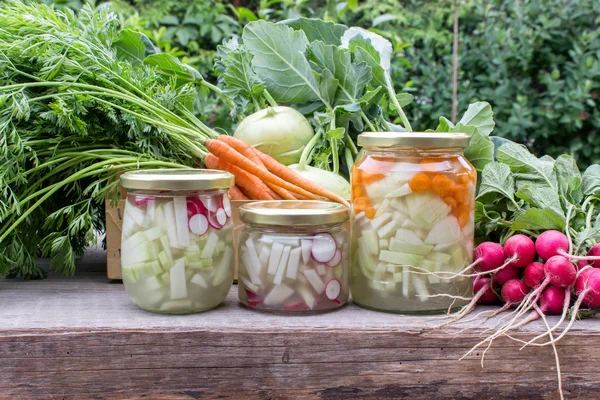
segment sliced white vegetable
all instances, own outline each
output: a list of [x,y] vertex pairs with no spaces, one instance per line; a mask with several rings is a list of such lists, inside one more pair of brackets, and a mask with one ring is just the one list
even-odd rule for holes
[[219,208],[216,212],[216,218],[218,223],[222,226],[223,226],[226,224],[227,220],[227,215],[224,209],[223,208]]
[[257,293],[259,290],[258,286],[249,281],[243,277],[240,276],[240,279],[245,287],[249,290],[254,293]]
[[146,215],[143,210],[130,203],[125,206],[125,213],[138,225],[142,227],[147,227],[150,221],[146,219]]
[[378,246],[379,239],[376,230],[366,230],[362,232],[362,239],[365,247],[369,254],[376,255],[379,253],[379,244]]
[[282,281],[286,268],[291,250],[291,246],[284,246],[284,247],[280,261],[277,270],[276,274],[273,280],[273,284],[276,285],[280,285]]
[[338,298],[341,292],[341,285],[339,281],[334,279],[328,282],[325,289],[326,295],[329,300],[334,300]]
[[229,274],[232,269],[232,265],[234,261],[234,251],[230,246],[226,246],[224,250],[223,256],[216,269],[215,274],[213,278],[212,285],[214,287],[221,285],[225,280]]
[[243,251],[241,259],[244,266],[249,277],[253,284],[258,285],[262,285],[262,282],[251,263],[250,258],[247,251]]
[[267,274],[272,275],[276,275],[278,265],[282,255],[284,247],[281,243],[274,243],[270,255],[268,267]]
[[401,253],[384,250],[380,251],[379,260],[384,262],[399,265],[407,265],[418,266],[419,262],[423,261],[423,256],[405,253]]
[[340,249],[338,248],[333,258],[327,264],[328,267],[334,267],[338,265],[339,265],[342,260],[342,253]]
[[261,268],[261,271],[265,269],[267,270],[270,253],[269,247],[267,246],[263,246],[260,251],[259,254],[259,260]]
[[185,270],[185,257],[177,260],[173,266],[170,271],[170,287],[171,299],[175,300],[180,299],[187,297],[187,286]]
[[433,251],[439,252],[443,252],[456,246],[460,246],[459,242],[453,242],[451,243],[444,243],[438,244],[434,246]]
[[201,274],[197,273],[190,279],[190,283],[197,285],[204,288],[208,288],[208,285],[204,278],[203,278]]
[[379,242],[379,248],[382,249],[389,249],[389,245],[390,241],[386,239],[380,239]]
[[201,253],[201,258],[212,258],[214,252],[219,240],[219,236],[214,232],[210,232],[208,236],[208,239]]
[[405,200],[401,198],[395,198],[395,199],[391,201],[390,205],[398,211],[402,213],[404,215],[408,215],[408,211]]
[[393,234],[397,226],[397,222],[393,220],[391,221],[390,221],[385,225],[376,231],[379,237],[380,238],[387,238]]
[[294,289],[284,284],[280,284],[282,285],[275,286],[267,295],[264,300],[264,304],[267,306],[279,305],[289,298],[294,293]]
[[172,264],[174,259],[172,253],[171,248],[168,237],[165,235],[160,238],[160,242],[163,250],[166,253],[169,263]]
[[248,255],[252,266],[257,276],[259,276],[261,272],[261,264],[253,241],[252,238],[248,238],[245,243],[247,248]]
[[320,276],[325,276],[327,272],[327,268],[326,268],[325,264],[316,264],[315,269]]
[[450,261],[451,257],[449,254],[437,252],[432,252],[428,254],[424,257],[428,260],[433,261],[439,263],[446,263]]
[[146,218],[148,222],[148,224],[151,224],[154,220],[155,218],[156,202],[154,198],[150,198],[147,202],[146,211]]
[[131,249],[136,247],[143,243],[148,241],[147,239],[144,231],[139,231],[126,239],[126,240],[123,241],[121,247],[127,249]]
[[175,215],[176,228],[177,234],[177,238],[178,242],[181,247],[187,247],[189,244],[189,231],[187,209],[186,197],[181,196],[173,197],[173,204]]
[[423,302],[427,301],[429,298],[430,294],[425,283],[418,277],[413,275],[412,279],[413,283],[413,287],[414,287],[417,294],[417,297]]
[[304,264],[305,264],[309,263],[312,246],[312,239],[303,239],[301,240],[301,244],[302,260]]
[[194,214],[189,220],[189,230],[196,235],[202,236],[208,231],[209,225],[207,218],[201,214]]
[[396,238],[391,238],[389,242],[389,250],[396,252],[404,253],[408,253],[418,255],[425,255],[431,252],[434,246],[432,245],[415,245],[408,243]]
[[228,218],[232,216],[232,212],[231,203],[228,195],[224,195],[222,201],[223,199],[223,208]]
[[[171,247],[181,249],[188,246],[186,245],[184,246],[179,243],[177,235],[177,230],[175,218],[175,213],[173,203],[173,201],[170,201],[164,204],[164,210],[166,222],[168,240],[171,246]],[[186,218],[187,220],[187,213]]]
[[312,258],[316,261],[320,263],[326,263],[332,260],[335,255],[337,249],[337,245],[334,238],[330,234],[326,233],[320,233],[315,235],[313,239],[313,243],[311,251]]
[[412,220],[407,218],[403,220],[401,227],[408,230],[414,230],[419,229],[419,225],[418,225]]
[[402,197],[408,195],[412,193],[412,191],[409,184],[405,183],[404,185],[388,193],[385,197],[387,198]]
[[409,298],[409,285],[410,273],[409,266],[405,265],[403,266],[402,289],[402,293],[405,298]]
[[390,205],[390,200],[386,198],[381,203],[376,209],[375,217],[377,217],[381,215],[385,212],[389,210],[388,209]]
[[289,258],[286,274],[286,278],[292,279],[296,280],[297,272],[299,266],[302,250],[302,248],[298,247],[293,249],[290,253]]
[[308,269],[303,271],[304,276],[306,277],[308,281],[316,292],[316,293],[320,295],[324,292],[325,288],[325,285],[315,270],[312,269]]
[[280,243],[286,245],[293,246],[291,247],[296,247],[300,245],[300,239],[296,237],[292,237],[283,235],[262,235],[261,239],[258,240],[263,241],[267,243]]
[[143,281],[144,291],[149,292],[157,291],[161,290],[163,286],[156,276],[152,276]]
[[457,220],[453,215],[450,215],[445,218],[436,224],[430,231],[428,235],[425,240],[425,244],[433,244],[435,245],[445,243],[449,243],[458,241],[461,237],[461,230]]
[[396,233],[395,238],[407,243],[412,244],[410,245],[420,246],[424,244],[423,242],[413,231],[402,228],[401,228],[396,231]]
[[386,223],[392,218],[392,214],[391,212],[387,212],[371,220],[371,225],[373,230],[377,230]]
[[310,289],[304,286],[298,286],[296,290],[300,295],[303,299],[307,306],[312,310],[315,306],[316,302],[315,296],[311,293]]

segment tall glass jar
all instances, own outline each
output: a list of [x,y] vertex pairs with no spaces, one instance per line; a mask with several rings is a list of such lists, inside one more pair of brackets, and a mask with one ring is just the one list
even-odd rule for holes
[[128,295],[134,303],[144,310],[161,313],[191,313],[212,309],[224,301],[232,285],[235,266],[231,214],[231,207],[227,191],[234,183],[233,175],[223,171],[191,169],[172,170],[158,169],[127,172],[121,176],[121,183],[128,193],[122,224],[121,263],[122,278]]
[[349,210],[340,204],[321,201],[265,201],[246,204],[239,209],[241,220],[246,224],[239,237],[239,297],[241,302],[251,308],[266,311],[297,313],[307,313],[335,309],[346,303],[349,296],[349,234],[343,224],[349,219]]
[[351,290],[354,302],[367,308],[398,313],[436,313],[464,305],[460,297],[469,297],[472,293],[471,279],[454,275],[472,262],[474,234],[474,202],[477,173],[462,152],[469,142],[469,135],[457,133],[376,132],[359,134],[358,142],[364,149],[363,155],[355,164],[351,172],[353,213],[352,228],[352,259]]

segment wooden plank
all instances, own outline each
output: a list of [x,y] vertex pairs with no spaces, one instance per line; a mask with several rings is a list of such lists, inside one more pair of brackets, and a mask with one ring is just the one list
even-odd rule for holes
[[[98,272],[70,278],[51,276],[48,280],[28,282],[0,280],[0,399],[65,398],[235,398],[318,398],[331,399],[374,398],[517,398],[540,399],[557,398],[554,357],[550,347],[519,350],[519,344],[506,338],[498,340],[487,354],[484,369],[480,363],[480,352],[458,361],[479,339],[481,331],[495,323],[491,321],[456,337],[459,327],[438,330],[430,329],[440,322],[430,317],[403,316],[374,312],[350,305],[332,313],[307,316],[285,316],[255,312],[238,305],[235,286],[224,304],[216,310],[196,315],[174,316],[152,314],[139,310],[129,301],[121,284],[111,283]],[[596,317],[578,322],[573,330],[558,346],[563,370],[563,382],[567,398],[600,399],[600,376],[597,371],[600,359],[600,323]],[[542,323],[534,322],[521,331],[518,335],[524,339],[542,330]]]

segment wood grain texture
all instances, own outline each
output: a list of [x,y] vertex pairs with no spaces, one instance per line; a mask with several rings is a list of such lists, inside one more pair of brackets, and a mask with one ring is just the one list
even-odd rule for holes
[[[379,399],[396,398],[425,399],[505,399],[510,398],[557,399],[555,366],[551,348],[530,348],[520,351],[518,344],[507,339],[498,340],[487,354],[485,365],[481,368],[479,352],[461,362],[457,360],[478,341],[478,335],[488,324],[474,328],[456,338],[457,326],[443,331],[429,329],[440,321],[427,318],[394,315],[369,311],[350,305],[332,313],[307,316],[285,316],[253,312],[238,305],[235,286],[223,306],[205,313],[185,316],[154,315],[137,309],[128,299],[122,285],[109,282],[101,272],[88,272],[68,279],[52,276],[47,281],[29,282],[0,280],[0,399],[44,399],[49,398],[82,399],[157,399],[202,398],[261,399],[282,398],[305,399]],[[600,399],[600,324],[597,318],[579,321],[573,330],[559,345],[566,398]],[[518,334],[524,338],[542,330],[541,323],[533,323]]]

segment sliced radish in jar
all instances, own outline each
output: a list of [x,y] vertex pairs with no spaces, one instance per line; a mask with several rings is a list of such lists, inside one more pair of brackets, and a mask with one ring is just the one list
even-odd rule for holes
[[134,199],[134,202],[136,206],[140,206],[145,205],[148,201],[153,200],[154,200],[154,196],[144,196],[136,195]]
[[212,212],[216,212],[221,206],[221,200],[219,196],[211,196],[209,197],[205,197],[200,199],[208,211]]
[[226,224],[227,220],[227,215],[224,209],[223,208],[219,208],[216,212],[215,215],[218,223],[222,225],[223,226]]
[[199,236],[203,235],[207,232],[209,225],[207,218],[201,214],[194,214],[189,220],[189,228],[191,232]]
[[209,211],[207,217],[209,225],[214,228],[218,230],[222,229],[223,228],[223,224],[220,224],[217,218],[216,213]]
[[186,203],[188,211],[188,214],[194,215],[199,214],[201,214],[205,216],[207,215],[207,210],[203,203],[196,197],[188,196],[186,199]]
[[222,204],[223,202],[223,208],[228,218],[232,216],[232,210],[230,200],[228,195],[225,195],[224,194]]
[[327,283],[325,291],[326,295],[329,300],[334,300],[338,298],[341,292],[341,285],[339,281],[335,279],[333,279]]
[[340,264],[340,263],[342,260],[342,253],[340,249],[337,249],[334,256],[331,261],[325,264],[330,267],[335,267]]
[[337,245],[333,236],[327,233],[320,233],[315,235],[313,239],[312,249],[311,250],[312,258],[316,261],[320,263],[327,263],[331,261],[334,257],[336,253],[337,249]]

